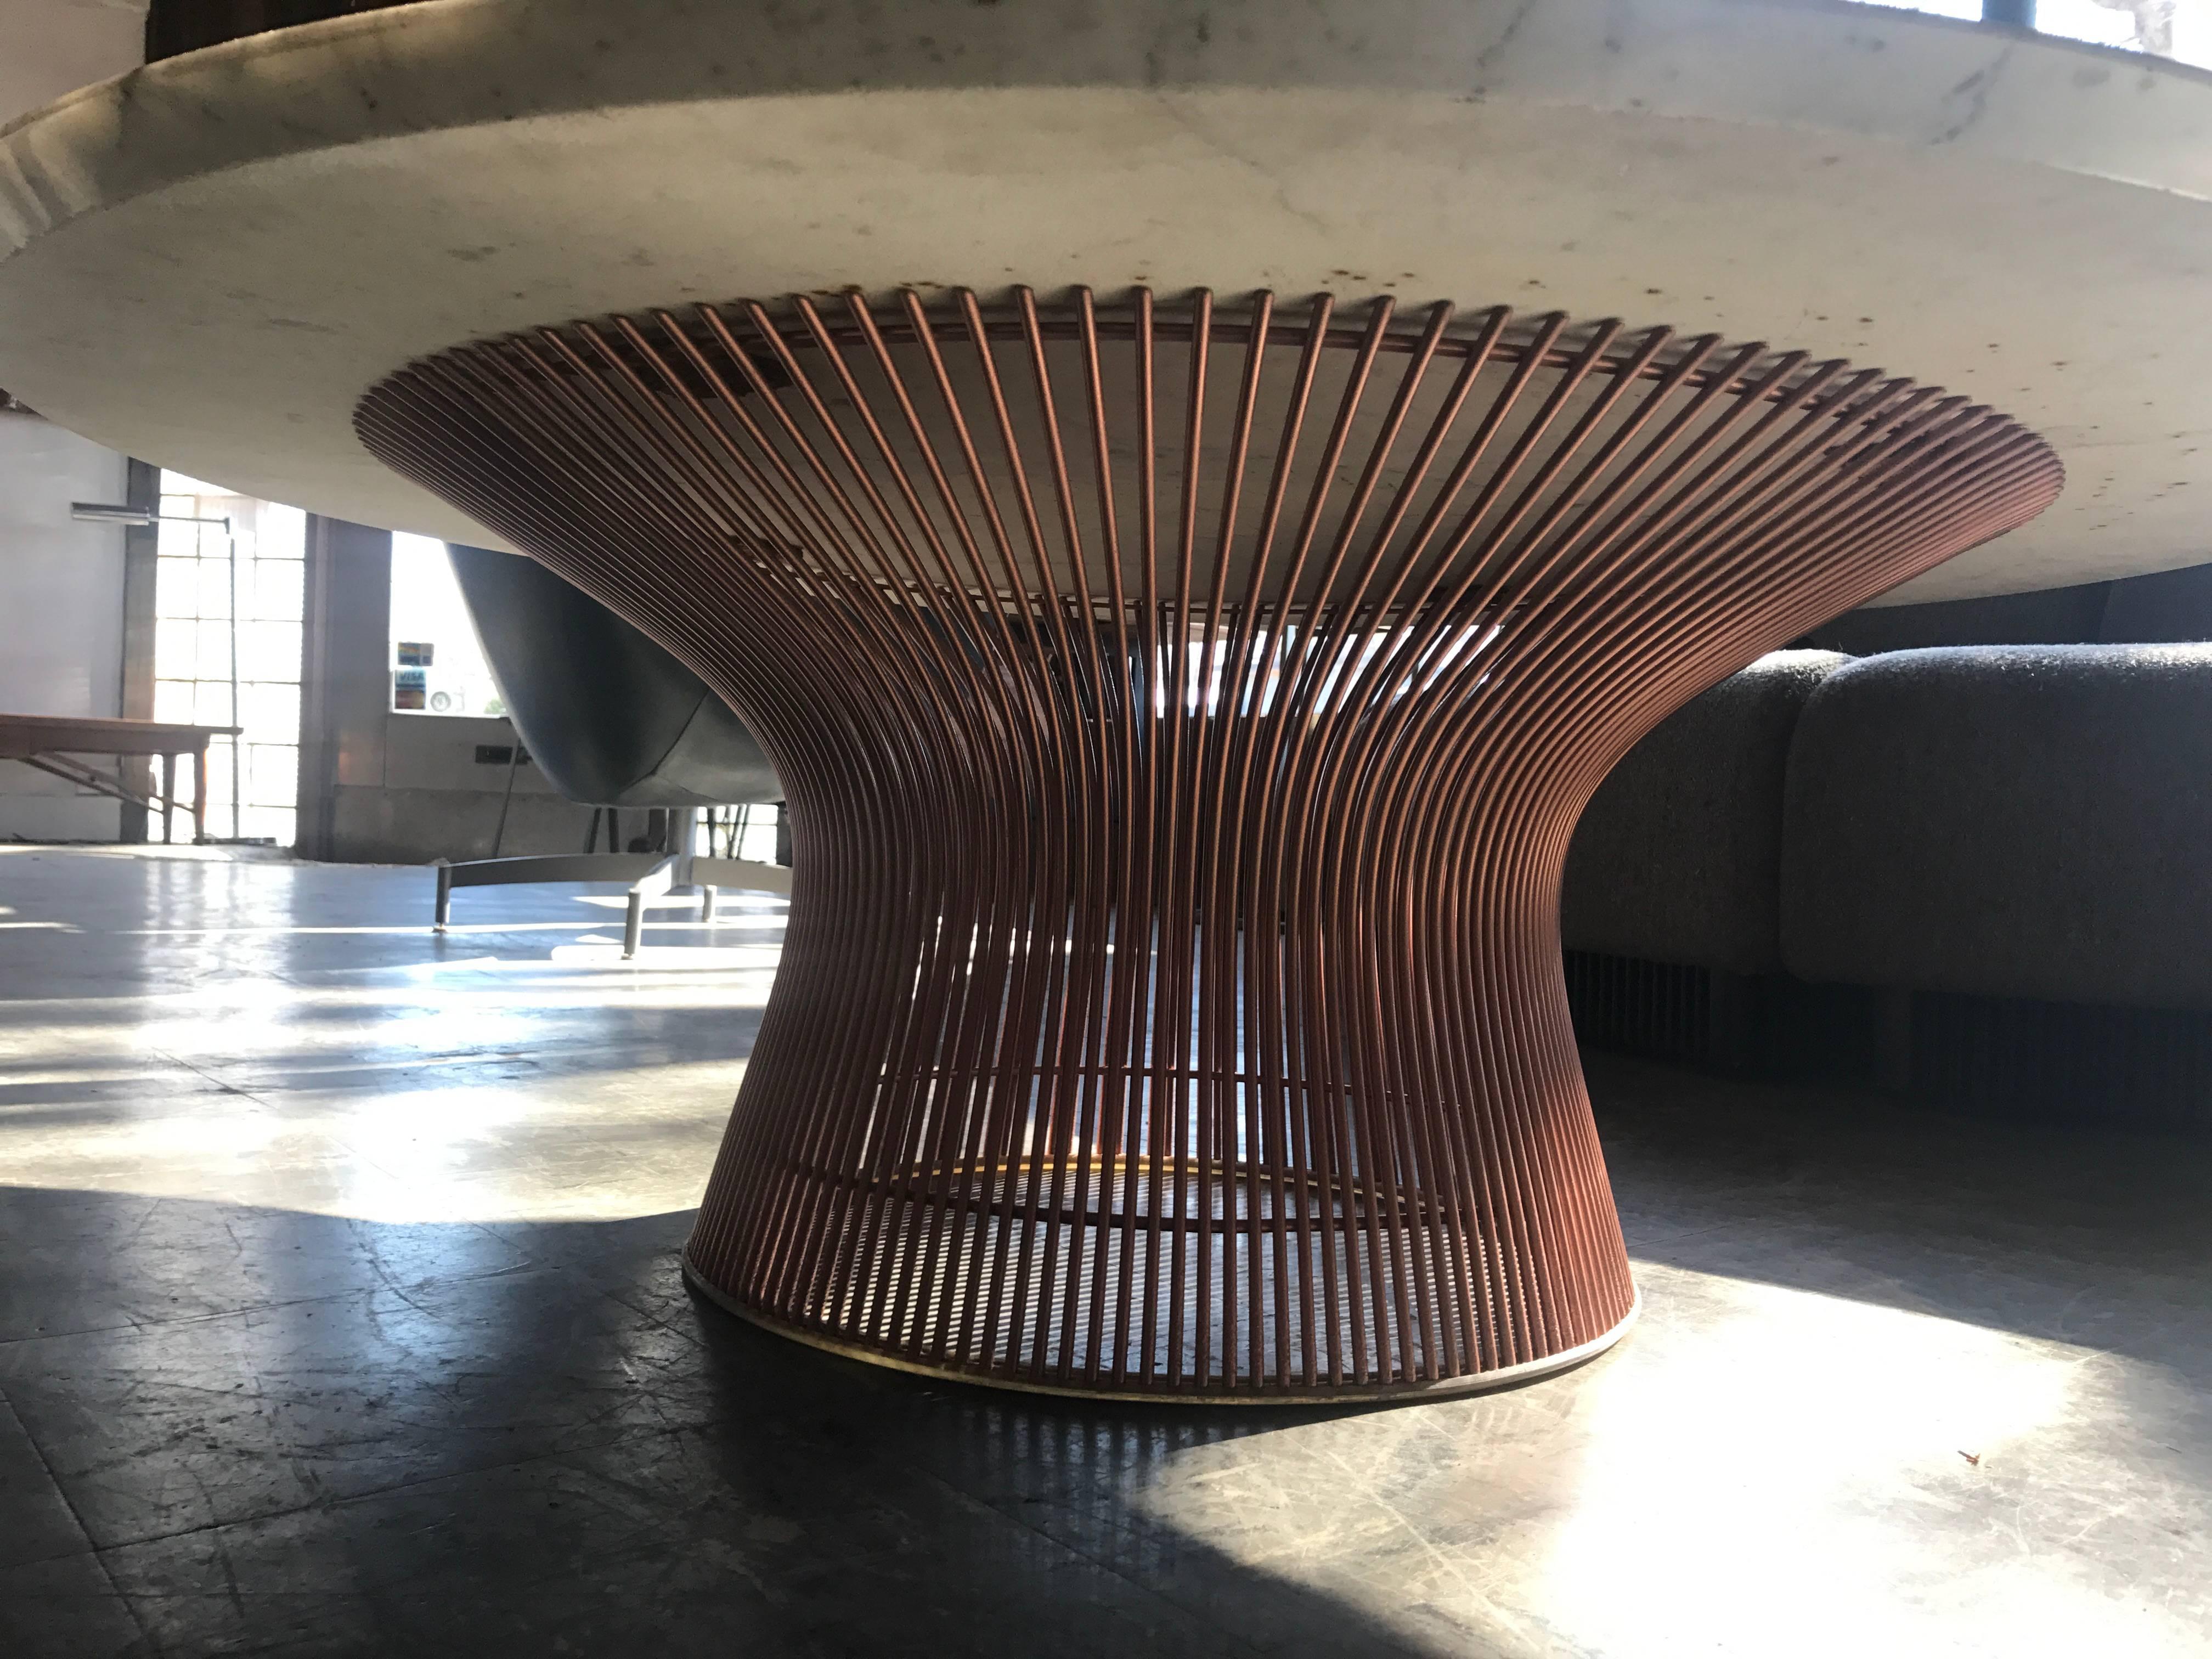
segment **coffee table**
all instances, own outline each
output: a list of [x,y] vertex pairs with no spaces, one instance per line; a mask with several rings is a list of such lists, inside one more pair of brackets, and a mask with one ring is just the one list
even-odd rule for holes
[[1209,1401],[1319,1401],[1493,1387],[1588,1358],[1627,1328],[1637,1302],[1569,1028],[1557,952],[1558,874],[1577,812],[1612,763],[1673,707],[1826,617],[1886,593],[1937,598],[2162,568],[2195,559],[2197,353],[2172,327],[2212,253],[2212,88],[2171,67],[1861,8],[1417,1],[1251,10],[1178,4],[702,9],[670,0],[436,0],[234,42],[78,94],[0,138],[0,380],[60,421],[140,454],[335,515],[529,552],[656,637],[732,701],[772,756],[791,797],[797,865],[785,962],[685,1261],[704,1294],[787,1334],[878,1362],[1016,1388]]

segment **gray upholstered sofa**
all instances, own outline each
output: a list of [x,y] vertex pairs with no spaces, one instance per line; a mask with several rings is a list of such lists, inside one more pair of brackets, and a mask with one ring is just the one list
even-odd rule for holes
[[2095,1096],[2097,1109],[2212,1123],[2212,645],[1959,646],[1856,658],[1814,651],[1776,653],[1711,691],[1656,729],[1606,781],[1585,814],[1569,855],[1561,914],[1570,984],[1588,1034],[1602,1042],[1775,1070],[1822,1069],[2002,1109],[2069,1109]]
[[1824,680],[1852,659],[1831,651],[1774,653],[1687,704],[1652,732],[1607,775],[1578,823],[1567,862],[1562,905],[1562,940],[1571,950],[1757,975],[1781,970],[1780,902],[1784,797],[1792,740],[1804,706]]
[[1793,739],[1784,804],[1779,909],[1783,963],[1799,978],[2069,1002],[2212,1009],[2212,645],[1964,647],[1899,652],[1851,663],[1830,676],[1805,706]]

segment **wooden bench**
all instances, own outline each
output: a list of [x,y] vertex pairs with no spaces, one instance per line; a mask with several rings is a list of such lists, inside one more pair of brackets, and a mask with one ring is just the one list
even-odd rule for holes
[[[0,759],[14,760],[130,805],[161,812],[164,843],[173,840],[173,814],[176,802],[176,762],[179,754],[194,757],[194,792],[191,808],[195,843],[206,842],[209,747],[215,736],[239,737],[242,728],[111,718],[0,714]],[[72,757],[87,754],[125,757],[161,757],[163,780],[159,795],[144,796]]]

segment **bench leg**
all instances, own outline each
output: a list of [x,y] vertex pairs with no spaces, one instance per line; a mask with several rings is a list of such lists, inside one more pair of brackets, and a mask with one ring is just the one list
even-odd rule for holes
[[173,843],[173,818],[176,789],[177,755],[172,751],[161,755],[161,820],[162,841],[165,845]]
[[209,791],[209,746],[204,744],[197,751],[194,765],[194,793],[192,809],[194,832],[194,844],[204,844],[208,840],[206,821]]

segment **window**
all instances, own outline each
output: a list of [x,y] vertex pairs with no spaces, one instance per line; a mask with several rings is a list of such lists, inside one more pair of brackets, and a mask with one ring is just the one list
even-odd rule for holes
[[2212,21],[2203,0],[2037,0],[2034,24],[2038,31],[2074,40],[2139,51],[2199,66],[2212,64]]
[[[2034,26],[2039,32],[2066,39],[2136,51],[2197,66],[2212,68],[2212,0],[2034,0]],[[1958,19],[1978,20],[1984,15],[1981,0],[1874,0],[1871,2]]]
[[301,510],[243,497],[175,472],[161,476],[155,586],[155,720],[245,728],[239,740],[217,739],[210,754],[208,833],[217,839],[262,840],[289,847],[296,838],[306,520]]
[[732,858],[770,864],[778,862],[781,807],[757,805],[704,808],[696,817],[691,852],[710,857]]
[[450,715],[500,716],[506,714],[443,542],[413,535],[395,534],[392,540],[391,587],[391,633],[392,708],[400,712]]

